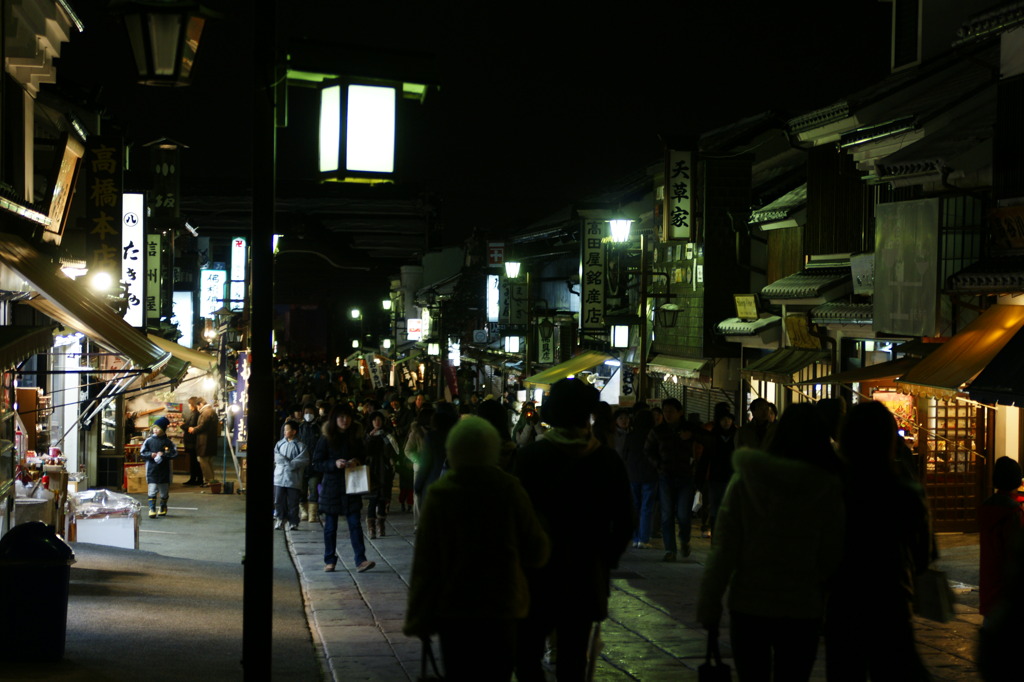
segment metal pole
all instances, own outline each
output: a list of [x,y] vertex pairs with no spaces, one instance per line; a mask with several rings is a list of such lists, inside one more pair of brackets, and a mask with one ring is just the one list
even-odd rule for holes
[[527,311],[526,338],[524,352],[524,374],[527,378],[532,376],[531,365],[532,338],[533,324],[532,306],[530,284],[530,274],[528,270],[525,275],[526,279],[526,293]]
[[[272,334],[273,282],[273,236],[275,228],[276,159],[275,94],[278,66],[276,32],[277,3],[273,0],[259,0],[252,4],[253,38],[253,98],[251,112],[253,123],[252,271],[261,275],[252,279],[251,346],[247,452],[270,453],[275,442],[273,404]],[[266,680],[270,676],[272,656],[273,594],[273,530],[268,521],[272,513],[271,495],[264,494],[272,486],[272,459],[260,456],[248,460],[246,488],[254,493],[246,496],[246,520],[244,565],[242,666],[245,680]]]
[[640,357],[639,361],[638,394],[639,399],[646,402],[648,398],[648,373],[647,369],[648,359],[648,334],[647,319],[648,282],[646,237],[641,232],[640,239],[641,258],[640,267],[640,299],[641,311],[639,329]]

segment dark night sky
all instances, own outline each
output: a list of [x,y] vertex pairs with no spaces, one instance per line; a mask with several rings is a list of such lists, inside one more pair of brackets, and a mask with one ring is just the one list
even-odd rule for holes
[[[402,3],[282,2],[285,31],[294,39],[336,42],[341,50],[347,45],[395,47],[439,53],[443,85],[432,181],[445,197],[444,218],[455,234],[471,227],[515,229],[658,158],[663,135],[693,135],[768,109],[797,112],[828,103],[884,75],[888,57],[888,17],[892,5],[874,0],[834,0],[828,3],[642,2],[602,9],[590,5],[552,11],[554,3],[510,5],[504,12],[465,3]],[[246,114],[252,79],[244,16],[230,16],[207,25],[191,88],[162,91],[130,84],[132,63],[118,27],[92,7],[101,3],[73,3],[88,27],[65,47],[59,70],[62,78],[92,92],[137,141],[167,136],[190,145],[184,168],[190,185],[248,179],[251,126]]]

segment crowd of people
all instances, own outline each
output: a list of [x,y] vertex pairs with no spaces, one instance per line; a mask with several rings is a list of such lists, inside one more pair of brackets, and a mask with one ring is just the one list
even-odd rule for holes
[[[612,408],[585,382],[569,379],[554,384],[540,407],[528,402],[517,407],[488,395],[456,404],[389,389],[352,400],[329,375],[320,395],[311,381],[294,380],[298,400],[288,412],[275,453],[276,527],[296,528],[303,519],[323,524],[325,572],[336,570],[338,517],[345,516],[357,572],[374,568],[366,553],[363,522],[371,539],[384,537],[396,487],[399,513],[413,513],[417,533],[405,633],[426,639],[438,635],[447,679],[542,681],[544,648],[557,641],[557,679],[587,680],[588,650],[595,624],[607,617],[610,575],[625,550],[661,548],[666,563],[689,556],[694,532],[712,541],[700,588],[697,616],[713,639],[727,617],[736,671],[741,680],[808,680],[824,635],[828,680],[930,679],[916,649],[912,621],[915,580],[937,558],[923,487],[917,482],[894,418],[882,403],[867,401],[847,409],[841,399],[795,404],[782,413],[762,398],[749,404],[750,417],[742,424],[729,403],[716,404],[711,420],[703,422],[670,397],[657,407]],[[989,522],[1000,534],[982,554],[1004,563],[1024,518],[1019,496],[1021,469],[999,464],[1000,496],[990,500]],[[1002,587],[993,567],[983,568],[983,602],[988,609]],[[349,493],[345,472],[367,466],[368,492]],[[581,504],[571,491],[583,489],[593,504]],[[490,660],[487,671],[469,662]]]

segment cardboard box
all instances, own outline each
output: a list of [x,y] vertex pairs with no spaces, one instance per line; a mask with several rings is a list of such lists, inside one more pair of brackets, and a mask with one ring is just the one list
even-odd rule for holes
[[106,517],[80,518],[75,518],[75,541],[131,549],[139,549],[139,516],[115,516],[111,515]]
[[146,463],[126,463],[124,466],[124,485],[126,493],[144,493],[148,492],[148,485],[146,479]]

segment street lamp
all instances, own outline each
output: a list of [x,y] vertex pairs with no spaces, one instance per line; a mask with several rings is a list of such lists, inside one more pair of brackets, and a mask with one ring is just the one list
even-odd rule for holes
[[159,86],[184,86],[189,84],[192,71],[201,36],[206,20],[217,15],[194,0],[123,0],[112,4],[112,11],[122,16],[127,30],[130,44],[138,72],[140,84]]
[[505,269],[506,276],[511,279],[516,279],[519,275],[521,267],[521,263],[517,261],[505,261],[504,265]]
[[628,219],[616,219],[614,220],[609,220],[612,242],[617,243],[625,243],[629,241],[631,225],[633,221]]

